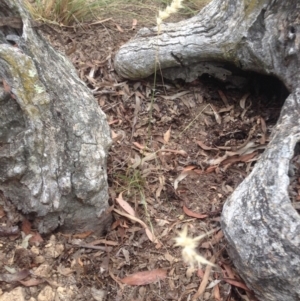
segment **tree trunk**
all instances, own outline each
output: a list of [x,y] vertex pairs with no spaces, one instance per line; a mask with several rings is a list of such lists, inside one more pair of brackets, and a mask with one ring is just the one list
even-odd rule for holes
[[72,64],[62,55],[58,53],[44,40],[35,24],[28,17],[21,0],[5,0],[0,2],[0,80],[4,84],[0,86],[0,188],[7,201],[32,218],[41,233],[50,232],[58,226],[62,226],[62,230],[75,231],[93,230],[100,233],[108,226],[111,217],[105,213],[108,206],[106,163],[107,152],[111,142],[109,129],[105,116],[94,99],[92,93],[78,77]]
[[115,68],[122,77],[133,79],[150,75],[156,70],[161,69],[164,76],[174,78],[178,77],[190,81],[205,73],[226,80],[231,73],[225,67],[229,63],[243,70],[276,76],[284,83],[290,93],[283,106],[280,118],[272,133],[271,140],[262,157],[256,164],[252,172],[225,203],[222,215],[222,227],[228,243],[228,251],[235,265],[249,287],[253,289],[260,300],[277,301],[293,301],[300,300],[300,218],[289,200],[288,191],[289,180],[288,173],[290,161],[294,154],[296,146],[300,139],[300,123],[299,119],[300,105],[299,71],[300,45],[300,2],[296,0],[263,0],[259,1],[243,0],[214,0],[195,17],[177,24],[166,24],[157,35],[157,28],[141,30],[133,40],[121,47],[115,58]]

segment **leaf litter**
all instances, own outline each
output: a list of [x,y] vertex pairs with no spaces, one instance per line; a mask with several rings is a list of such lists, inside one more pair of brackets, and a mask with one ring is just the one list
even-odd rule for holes
[[[96,237],[90,231],[71,235],[64,235],[58,232],[50,236],[42,237],[24,218],[21,230],[3,230],[0,243],[0,280],[3,284],[2,291],[8,292],[14,289],[16,283],[21,283],[25,287],[37,287],[37,291],[26,289],[26,297],[37,297],[40,291],[47,286],[56,294],[60,286],[66,290],[69,300],[90,300],[100,292],[102,300],[198,300],[240,300],[241,296],[254,299],[249,290],[235,271],[226,251],[226,244],[220,226],[220,217],[224,201],[252,169],[269,140],[270,133],[280,113],[280,102],[270,103],[265,92],[253,93],[248,90],[227,89],[226,84],[212,79],[201,78],[191,83],[168,83],[158,82],[154,90],[152,78],[133,82],[121,80],[114,72],[113,57],[119,46],[135,35],[135,30],[142,26],[142,22],[134,20],[120,24],[108,18],[105,23],[94,23],[92,28],[59,29],[59,36],[48,37],[56,49],[65,52],[74,44],[77,48],[68,55],[77,69],[79,77],[89,86],[100,106],[106,115],[112,131],[113,142],[108,161],[108,178],[111,198],[110,203],[114,221],[105,237]],[[203,237],[203,240],[184,252],[204,258],[203,265],[192,269],[182,256],[182,248],[175,246],[175,239],[187,226],[191,237]],[[3,196],[0,200],[1,225],[12,227],[14,221],[21,220],[18,212],[8,214],[7,205]],[[300,201],[298,183],[294,188],[297,192],[296,202]],[[17,270],[15,274],[8,273],[4,266]]]

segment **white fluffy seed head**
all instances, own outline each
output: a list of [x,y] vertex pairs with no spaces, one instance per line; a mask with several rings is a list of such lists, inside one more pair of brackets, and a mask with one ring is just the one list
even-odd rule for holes
[[166,10],[162,11],[159,11],[159,15],[158,13],[159,17],[159,19],[160,17],[162,21],[163,20],[169,17],[169,15],[166,11]]
[[183,7],[182,4],[182,0],[174,0],[171,5],[173,5],[174,8],[178,10],[179,9]]
[[175,8],[171,6],[167,6],[165,10],[167,12],[168,16],[172,14],[177,12],[176,8]]
[[158,14],[157,20],[158,32],[160,32],[160,26],[163,20],[167,19],[171,14],[176,13],[179,9],[183,7],[182,5],[182,1],[184,0],[173,0],[171,4],[166,7],[163,11],[159,11]]
[[196,262],[200,267],[202,263],[203,264],[210,265],[214,266],[214,264],[210,262],[200,255],[198,253],[196,249],[200,240],[201,240],[206,236],[212,233],[212,232],[193,238],[188,236],[188,231],[187,226],[185,226],[182,231],[178,233],[178,235],[175,239],[176,243],[175,246],[179,246],[183,248],[182,251],[182,255],[184,262],[188,264],[189,264],[192,268]]

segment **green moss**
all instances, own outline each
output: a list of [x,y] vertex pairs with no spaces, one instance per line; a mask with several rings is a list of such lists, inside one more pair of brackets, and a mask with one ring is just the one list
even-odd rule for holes
[[17,84],[13,87],[19,103],[23,110],[31,117],[38,117],[40,114],[39,105],[44,105],[49,103],[49,98],[42,84],[39,79],[37,71],[33,62],[30,57],[27,56],[17,50],[5,45],[5,46],[0,47],[0,58],[6,62],[9,67],[8,71],[13,79]]

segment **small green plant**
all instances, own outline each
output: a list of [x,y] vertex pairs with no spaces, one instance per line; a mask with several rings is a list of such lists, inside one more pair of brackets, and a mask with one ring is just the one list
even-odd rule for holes
[[146,182],[142,175],[142,172],[138,169],[129,168],[126,172],[126,174],[122,173],[118,174],[118,172],[115,176],[115,180],[119,191],[116,191],[119,193],[123,191],[126,191],[128,196],[132,196],[141,195],[141,193],[143,193]]
[[147,203],[145,193],[146,186],[147,184],[145,179],[143,176],[142,171],[138,168],[129,168],[126,173],[127,174],[121,173],[116,173],[114,181],[118,187],[117,193],[121,193],[122,191],[126,191],[128,197],[135,201],[135,205],[137,208],[137,201],[144,207],[145,216],[152,232],[153,232],[153,227],[147,207]]
[[25,0],[26,7],[34,19],[54,24],[68,26],[72,25],[75,23],[79,23],[88,21],[94,18],[97,12],[100,8],[99,1],[75,0],[35,0],[32,4],[29,0]]

